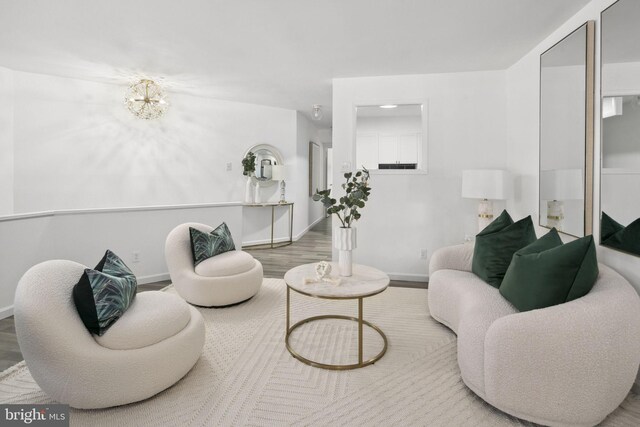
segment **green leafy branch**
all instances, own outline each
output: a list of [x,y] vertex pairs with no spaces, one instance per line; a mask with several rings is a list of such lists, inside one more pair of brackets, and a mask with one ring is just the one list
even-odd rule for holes
[[331,197],[329,189],[320,191],[316,189],[316,193],[312,196],[314,201],[321,201],[328,214],[335,214],[345,228],[350,228],[352,223],[360,219],[361,213],[357,210],[364,208],[370,194],[371,190],[368,184],[370,174],[368,170],[363,167],[362,171],[358,171],[354,174],[351,172],[343,174],[346,181],[342,186],[345,191],[345,195],[340,197],[339,201]]
[[242,160],[243,171],[243,175],[247,176],[251,176],[255,171],[255,165],[256,155],[252,152],[250,150]]

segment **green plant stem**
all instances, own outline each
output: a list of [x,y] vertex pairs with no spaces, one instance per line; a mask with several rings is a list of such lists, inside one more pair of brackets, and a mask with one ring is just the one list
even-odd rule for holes
[[338,218],[341,222],[343,227],[346,228],[347,228],[347,225],[346,225],[344,220],[342,218],[338,212],[336,214]]

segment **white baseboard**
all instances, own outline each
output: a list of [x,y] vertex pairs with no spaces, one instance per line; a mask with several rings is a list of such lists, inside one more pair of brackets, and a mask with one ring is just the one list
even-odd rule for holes
[[[267,245],[271,243],[271,239],[262,239],[260,240],[255,240],[244,242],[242,242],[242,248],[255,245]],[[287,242],[290,240],[287,238],[274,238],[273,243],[274,241],[274,244],[280,243]],[[295,237],[293,241],[296,241]]]
[[308,226],[295,236],[293,240],[296,241],[300,239],[302,237],[312,228],[317,224],[325,218],[322,215],[321,217],[317,219],[310,224]]
[[170,276],[168,272],[166,273],[155,274],[153,275],[141,276],[137,277],[137,283],[140,284],[146,284],[158,282],[168,280],[170,280]]
[[405,281],[422,282],[428,282],[428,274],[416,274],[394,273],[387,273],[387,274],[391,280]]
[[9,317],[13,315],[13,312],[14,306],[12,305],[6,307],[0,308],[0,319],[3,319]]

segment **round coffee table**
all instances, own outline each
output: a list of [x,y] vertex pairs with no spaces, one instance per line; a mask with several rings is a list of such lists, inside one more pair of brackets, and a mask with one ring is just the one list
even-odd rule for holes
[[[316,279],[315,263],[298,266],[286,272],[284,279],[287,285],[286,304],[286,331],[285,342],[287,350],[297,359],[306,364],[316,367],[333,370],[349,370],[363,367],[373,364],[385,354],[388,345],[386,336],[379,327],[363,319],[363,299],[383,292],[389,284],[389,278],[384,272],[368,266],[353,264],[353,275],[349,277],[338,276],[338,265],[330,262],[332,269],[331,278],[340,277],[341,281],[338,285],[326,282],[305,283],[305,279]],[[322,363],[305,358],[293,349],[289,342],[290,334],[297,328],[306,323],[325,319],[335,319],[350,320],[358,322],[358,362],[353,364],[334,365]],[[343,300],[358,299],[358,317],[338,315],[323,315],[306,318],[290,326],[290,290],[306,296],[332,300]],[[363,325],[367,325],[378,333],[382,337],[384,344],[382,350],[371,359],[363,360]]]

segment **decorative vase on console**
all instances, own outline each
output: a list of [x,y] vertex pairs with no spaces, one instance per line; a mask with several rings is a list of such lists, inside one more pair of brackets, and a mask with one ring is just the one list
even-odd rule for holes
[[247,175],[245,191],[244,202],[249,204],[254,203],[255,192],[254,188],[254,184],[252,181],[252,177],[248,176]]
[[364,168],[356,173],[349,172],[344,174],[346,181],[342,186],[346,193],[339,201],[331,197],[331,190],[317,190],[313,197],[313,201],[321,201],[326,209],[327,214],[335,214],[341,223],[341,227],[335,229],[333,238],[335,247],[339,252],[338,264],[340,276],[348,277],[352,275],[352,251],[357,247],[356,234],[356,229],[352,226],[354,222],[360,219],[361,215],[358,209],[363,209],[372,189],[368,186],[369,175],[368,169]]
[[254,187],[255,181],[254,183],[255,163],[256,158],[255,154],[249,151],[242,160],[243,174],[247,178],[245,189],[245,193],[244,202],[248,204],[255,203],[257,190]]
[[258,182],[256,182],[254,186],[253,201],[254,204],[259,204],[260,202],[260,186]]

